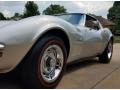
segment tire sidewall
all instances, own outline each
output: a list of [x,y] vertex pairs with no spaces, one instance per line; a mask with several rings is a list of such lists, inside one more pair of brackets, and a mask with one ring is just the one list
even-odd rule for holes
[[[99,59],[101,63],[109,63],[111,60],[113,53],[113,44],[112,40],[110,40],[107,45],[107,46],[102,54],[102,55],[99,56]],[[108,54],[108,47],[110,43],[112,46],[111,57],[109,59]]]
[[[62,41],[58,40],[60,41],[56,40],[52,40],[51,38],[51,40],[47,42],[41,51],[39,55],[39,57],[36,67],[37,65],[36,70],[37,70],[36,73],[37,71],[37,76],[39,80],[42,85],[48,88],[56,86],[61,79],[61,78],[63,75],[63,74],[65,67],[66,61],[66,57],[65,53],[66,55],[65,48],[62,46],[64,45]],[[56,45],[60,46],[60,47],[62,50],[64,58],[63,65],[63,67],[60,73],[60,74],[54,82],[50,83],[46,82],[43,78],[41,74],[41,71],[39,67],[41,67],[40,63],[41,65],[41,59],[43,54],[45,50],[49,45]]]
[[107,59],[111,60],[113,53],[113,42],[111,41],[108,43],[112,45],[112,49],[110,58]]
[[[27,87],[36,88],[55,88],[60,81],[62,77],[66,67],[67,56],[67,52],[63,41],[59,37],[55,36],[48,35],[44,37],[39,40],[34,46],[34,47],[30,53],[29,57],[28,57],[24,63],[22,70],[22,78],[26,86],[27,83]],[[42,77],[39,69],[41,62],[41,58],[44,52],[44,50],[51,44],[55,44],[59,45],[63,52],[64,60],[63,66],[62,70],[60,74],[56,80],[54,82],[50,83],[45,82],[45,81]]]

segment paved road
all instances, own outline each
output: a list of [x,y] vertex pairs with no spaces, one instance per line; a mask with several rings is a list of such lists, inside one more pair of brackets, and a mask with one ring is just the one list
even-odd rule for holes
[[[72,65],[68,66],[64,76],[63,78],[57,87],[57,88],[61,89],[62,88],[70,89],[69,88],[75,89],[78,88],[82,89],[87,88],[85,89],[94,88],[98,89],[107,88],[112,88],[112,89],[116,88],[120,88],[120,57],[120,44],[115,44],[114,47],[114,51],[112,61],[111,60],[110,64],[103,64],[99,63],[96,59],[84,61],[84,62],[77,63]],[[5,75],[0,77],[0,88],[24,88],[18,78],[14,76],[9,75]]]

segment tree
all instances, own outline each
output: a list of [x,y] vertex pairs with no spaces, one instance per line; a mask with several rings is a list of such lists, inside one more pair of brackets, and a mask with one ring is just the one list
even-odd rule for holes
[[2,13],[0,11],[0,20],[6,20],[6,19]]
[[48,15],[58,14],[62,13],[66,13],[66,8],[65,10],[64,6],[56,5],[51,4],[50,6],[43,11],[43,14]]
[[40,13],[38,9],[37,3],[36,5],[33,1],[28,1],[25,5],[25,11],[23,15],[24,18],[32,16],[39,15]]
[[109,11],[108,16],[107,14],[108,19],[114,22],[115,24],[115,26],[113,28],[114,32],[116,30],[120,30],[120,1],[115,1],[113,5],[114,6],[110,8]]
[[15,13],[13,17],[9,18],[13,20],[18,20],[22,19],[22,15],[18,13]]

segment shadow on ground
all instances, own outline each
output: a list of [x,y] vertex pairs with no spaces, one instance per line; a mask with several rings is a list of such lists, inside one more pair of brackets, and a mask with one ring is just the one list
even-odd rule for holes
[[[71,64],[67,65],[66,72],[65,74],[68,74],[77,70],[80,69],[91,66],[92,65],[96,64],[100,64],[98,60],[96,59],[92,59],[90,60],[91,59],[80,62],[75,62]],[[79,60],[78,59],[78,61],[79,61]]]
[[[20,78],[15,74],[2,74],[4,75],[0,75],[0,88],[3,89],[15,89],[22,88],[20,89],[24,88],[21,81],[20,82]],[[74,71],[82,68],[87,67],[91,65],[97,64],[101,64],[96,60],[95,59],[91,60],[88,60],[80,62],[79,62],[72,64],[67,65],[66,73],[64,74],[69,74]]]

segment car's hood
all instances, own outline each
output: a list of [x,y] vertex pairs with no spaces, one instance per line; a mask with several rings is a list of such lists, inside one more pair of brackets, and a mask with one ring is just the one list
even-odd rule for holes
[[[30,39],[28,40],[36,39],[37,36],[39,36],[39,34],[50,28],[57,27],[63,28],[64,29],[66,27],[71,27],[69,26],[65,26],[68,24],[68,23],[61,19],[53,16],[35,16],[27,18],[17,21],[11,22],[7,22],[3,24],[1,24],[0,31],[0,42],[7,44],[9,43],[9,45],[15,43],[16,43],[16,41],[22,42],[22,41],[26,40]],[[66,25],[64,25],[65,23]],[[68,28],[67,30],[69,30]]]
[[4,27],[11,24],[16,22],[17,21],[12,21],[2,20],[4,21],[0,21],[0,28],[3,27]]
[[38,16],[34,16],[30,17],[17,21],[1,21],[0,26],[0,32],[1,30],[4,31],[8,31],[8,32],[12,30],[12,31],[16,30],[14,31],[18,30],[22,31],[26,29],[28,30],[29,29],[34,28],[35,31],[36,29],[36,28],[44,26],[51,23],[61,23],[59,22],[64,23],[62,22],[67,23],[68,23],[68,22],[60,18],[54,16],[44,15],[40,15]]

